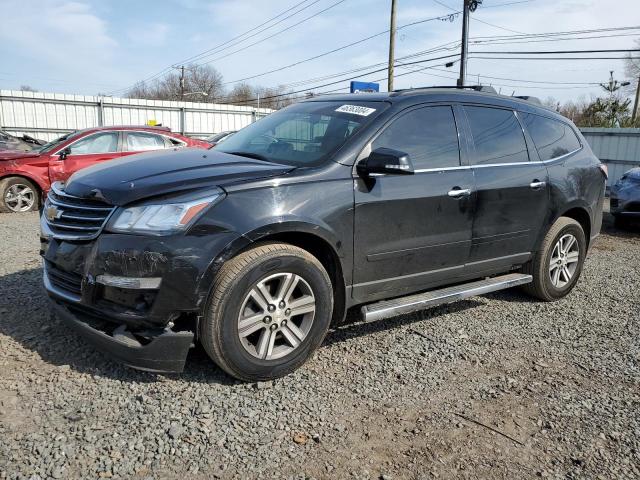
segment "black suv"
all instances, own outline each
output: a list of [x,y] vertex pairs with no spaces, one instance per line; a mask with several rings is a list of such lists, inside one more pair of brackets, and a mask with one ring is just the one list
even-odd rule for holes
[[232,136],[214,149],[153,152],[97,165],[76,173],[65,185],[55,184],[44,206],[41,221],[45,286],[58,314],[96,346],[128,366],[156,372],[181,372],[189,349],[198,341],[220,367],[234,377],[252,381],[280,377],[300,366],[322,342],[331,324],[343,321],[347,309],[360,304],[364,320],[380,319],[520,284],[539,300],[551,301],[565,296],[576,284],[589,246],[600,231],[606,171],[572,122],[534,102],[466,89],[425,88],[381,94],[357,94],[314,98],[275,112]]

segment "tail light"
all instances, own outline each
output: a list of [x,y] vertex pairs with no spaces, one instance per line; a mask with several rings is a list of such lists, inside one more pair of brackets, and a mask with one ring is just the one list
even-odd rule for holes
[[608,168],[606,164],[601,163],[600,165],[599,163],[599,168],[605,177],[607,180],[609,176],[608,173]]

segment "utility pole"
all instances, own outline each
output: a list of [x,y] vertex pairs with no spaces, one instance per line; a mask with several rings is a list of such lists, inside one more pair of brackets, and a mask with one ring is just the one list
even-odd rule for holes
[[634,105],[632,112],[632,117],[631,119],[633,123],[636,119],[638,114],[638,107],[640,99],[640,77],[639,75],[637,85],[635,98]]
[[469,16],[469,0],[463,0],[464,5],[463,6],[462,32],[461,47],[460,74],[457,83],[457,87],[463,87],[465,83],[466,79],[466,69],[468,50],[468,38]]
[[466,72],[468,52],[468,41],[469,19],[470,13],[474,12],[482,2],[482,0],[463,0],[463,10],[462,31],[461,48],[460,71],[460,75],[457,81],[457,87],[463,87],[466,82]]
[[181,66],[180,85],[180,89],[181,93],[180,98],[182,100],[184,96],[185,84],[185,76],[184,78],[185,67],[183,66]]
[[388,88],[387,86],[389,92],[393,91],[394,87],[394,50],[395,46],[396,26],[396,0],[391,0],[390,34],[389,43],[389,50],[388,73]]

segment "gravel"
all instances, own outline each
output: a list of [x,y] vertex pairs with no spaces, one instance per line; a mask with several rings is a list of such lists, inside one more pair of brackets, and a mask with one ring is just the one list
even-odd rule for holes
[[154,375],[121,367],[94,351],[53,317],[41,286],[36,214],[0,214],[0,479],[93,478],[351,478],[356,479],[447,478],[640,478],[640,330],[637,322],[640,303],[640,239],[637,232],[617,232],[609,225],[590,253],[581,281],[570,297],[551,304],[533,301],[516,290],[496,293],[411,315],[371,324],[351,323],[331,332],[317,355],[294,374],[274,382],[243,384],[230,379],[212,364],[200,348],[191,352],[184,375]]

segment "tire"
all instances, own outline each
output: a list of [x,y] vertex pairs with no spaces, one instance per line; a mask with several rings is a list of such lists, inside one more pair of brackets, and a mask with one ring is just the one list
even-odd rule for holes
[[[564,297],[573,289],[580,276],[586,254],[586,245],[585,234],[580,224],[576,221],[567,217],[560,217],[551,227],[545,236],[538,251],[530,262],[523,266],[522,272],[532,275],[534,281],[522,287],[525,292],[543,301],[554,301]],[[564,257],[556,249],[562,239],[567,252]],[[555,267],[552,271],[551,261],[552,257],[560,260],[553,263]],[[568,248],[570,236],[576,241]],[[571,274],[568,282],[564,269]]]
[[38,187],[28,180],[21,177],[8,177],[0,181],[0,212],[7,213],[18,213],[37,210],[40,203],[40,193]]
[[[274,379],[292,372],[304,363],[324,339],[330,324],[333,308],[333,291],[330,279],[322,264],[313,256],[303,249],[285,243],[269,243],[256,246],[225,263],[215,278],[210,298],[199,326],[200,342],[213,361],[229,375],[244,381],[262,381]],[[309,313],[313,299],[315,311]],[[295,287],[289,291],[292,282]],[[289,292],[281,294],[281,289]],[[275,340],[270,343],[272,334]]]

